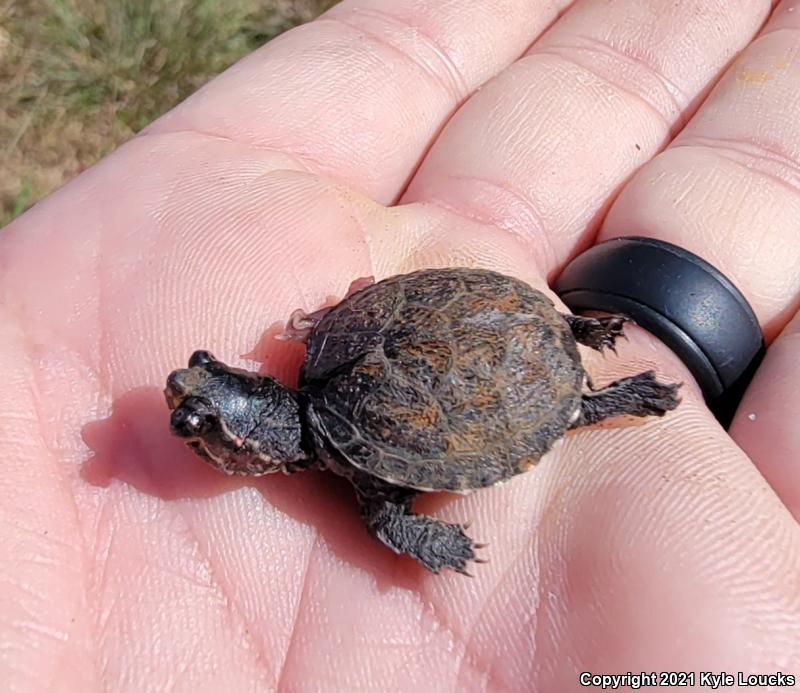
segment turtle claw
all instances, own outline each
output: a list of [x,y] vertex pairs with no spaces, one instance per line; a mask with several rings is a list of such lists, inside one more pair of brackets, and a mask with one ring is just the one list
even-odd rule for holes
[[616,354],[615,340],[624,335],[623,326],[629,321],[626,317],[617,315],[600,318],[592,318],[580,316],[568,315],[566,319],[577,342],[601,352],[607,349]]
[[470,562],[482,562],[482,559],[477,558],[475,552],[483,544],[475,544],[472,540],[464,531],[464,525],[453,525],[426,518],[436,526],[438,533],[436,544],[418,545],[411,553],[416,558],[427,568],[438,574],[443,569],[449,569],[469,577],[475,577],[468,569]]
[[322,319],[332,308],[328,307],[311,313],[307,313],[301,309],[297,309],[292,312],[289,319],[286,324],[283,333],[276,335],[275,339],[281,341],[293,341],[306,342],[311,333],[317,326]]
[[362,277],[352,281],[345,296],[345,299],[349,298],[360,291],[375,283],[375,277],[371,274],[370,276]]
[[[287,322],[283,332],[274,337],[279,341],[296,341],[305,343],[310,335],[322,319],[333,307],[329,306],[307,314],[303,309],[297,309],[292,312]],[[351,283],[343,300],[347,299],[367,287],[375,283],[374,275],[357,279]]]
[[[487,558],[480,557],[475,555],[475,551],[485,548],[489,544],[478,542],[471,542],[468,552],[470,554],[468,558],[460,560],[457,565],[450,566],[453,571],[471,578],[476,576],[466,568],[470,563],[481,564],[486,564],[491,561]],[[461,524],[462,528],[466,529],[471,523]]]

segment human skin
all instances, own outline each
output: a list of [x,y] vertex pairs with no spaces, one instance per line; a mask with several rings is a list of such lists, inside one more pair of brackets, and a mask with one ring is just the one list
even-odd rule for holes
[[[747,0],[457,0],[357,0],[269,43],[5,229],[0,237],[0,460],[0,678],[7,690],[572,691],[582,671],[800,672],[800,338],[800,3]],[[596,384],[653,367],[664,381],[684,381],[681,406],[663,419],[572,433],[530,473],[468,496],[427,495],[417,507],[448,521],[472,521],[470,535],[489,545],[473,579],[452,573],[435,576],[366,536],[348,483],[326,473],[232,480],[207,467],[169,433],[163,381],[199,347],[226,361],[294,379],[301,351],[271,338],[294,308],[315,309],[344,293],[354,277],[389,275],[423,267],[469,265],[498,269],[545,289],[569,259],[596,241],[627,234],[655,236],[698,253],[730,277],[752,304],[771,346],[728,433],[715,422],[685,367],[660,342],[633,326],[615,355],[585,354]]]

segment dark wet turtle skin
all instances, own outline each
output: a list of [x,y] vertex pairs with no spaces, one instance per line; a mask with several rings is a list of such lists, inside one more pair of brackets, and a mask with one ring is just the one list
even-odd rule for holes
[[477,270],[437,270],[395,277],[365,289],[325,314],[310,337],[300,380],[327,440],[355,467],[390,483],[419,490],[463,491],[485,487],[529,469],[564,434],[579,412],[585,375],[571,329],[547,297],[520,281],[496,273]]
[[414,497],[421,491],[467,491],[491,485],[530,469],[568,430],[620,415],[661,416],[678,405],[677,385],[659,383],[652,370],[622,379],[596,390],[589,386],[576,343],[602,351],[622,335],[624,317],[591,318],[559,314],[548,297],[516,279],[486,270],[460,268],[424,270],[374,283],[359,279],[339,305],[310,314],[294,311],[282,337],[308,343],[298,391],[292,391],[271,378],[227,366],[205,351],[195,351],[187,367],[170,373],[164,395],[171,410],[171,429],[205,460],[227,474],[254,475],[325,468],[349,479],[355,488],[365,526],[371,534],[395,552],[409,554],[434,573],[448,568],[466,574],[469,562],[482,562],[463,525],[447,523],[411,511]]

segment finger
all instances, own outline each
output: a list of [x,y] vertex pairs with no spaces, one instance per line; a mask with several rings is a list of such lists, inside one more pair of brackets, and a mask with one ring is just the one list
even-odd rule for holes
[[800,14],[793,2],[783,2],[760,35],[731,66],[696,115],[664,153],[642,169],[620,195],[604,223],[600,239],[618,235],[639,234],[660,238],[691,250],[712,263],[732,280],[750,301],[770,341],[797,309],[800,296],[800,121],[794,116],[798,112],[800,88]]
[[280,36],[223,74],[145,131],[159,133],[189,130],[291,154],[305,169],[342,179],[379,201],[394,200],[440,127],[465,97],[521,54],[530,43],[569,1],[481,0],[453,3],[435,3],[407,0],[401,2],[346,0],[317,20]]
[[800,427],[797,420],[800,412],[800,318],[799,312],[772,344],[744,397],[729,431],[733,438],[757,465],[760,471],[796,519],[800,522]]
[[615,191],[635,169],[660,150],[731,56],[751,39],[768,13],[769,2],[673,2],[666,0],[624,0],[613,3],[584,0],[573,5],[523,57],[471,98],[448,124],[415,176],[404,200],[430,202],[511,233],[525,243],[532,257],[549,273],[569,256],[578,244],[586,242]]

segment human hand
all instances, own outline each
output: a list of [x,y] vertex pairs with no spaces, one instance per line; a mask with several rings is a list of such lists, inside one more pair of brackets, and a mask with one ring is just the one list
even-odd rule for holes
[[[2,455],[0,590],[1,679],[14,690],[118,690],[577,690],[579,672],[676,671],[800,672],[800,531],[787,508],[800,515],[798,342],[800,287],[800,121],[795,117],[800,80],[800,5],[784,1],[765,28],[769,2],[578,1],[517,0],[449,3],[364,0],[339,4],[326,18],[283,35],[227,72],[112,155],[12,224],[2,233]],[[205,466],[169,434],[162,390],[166,374],[202,346],[231,363],[247,353],[286,380],[297,370],[299,354],[262,334],[299,306],[312,311],[359,276],[381,277],[422,267],[472,265],[505,271],[543,289],[571,257],[593,242],[621,234],[653,235],[690,249],[722,270],[747,295],[772,346],[728,433],[717,425],[681,363],[652,337],[631,327],[617,357],[585,356],[597,384],[654,366],[665,381],[684,380],[683,404],[666,418],[636,426],[574,433],[530,473],[467,497],[428,496],[416,506],[449,521],[467,521],[491,559],[472,580],[456,574],[434,576],[368,538],[347,484],[327,474],[231,481]]]

